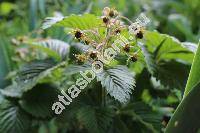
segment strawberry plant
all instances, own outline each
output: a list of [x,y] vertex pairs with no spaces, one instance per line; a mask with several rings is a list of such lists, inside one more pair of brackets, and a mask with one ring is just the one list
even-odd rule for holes
[[[152,30],[154,23],[153,18],[151,14],[145,14],[150,20],[149,24],[138,22],[140,15],[130,16],[131,13],[124,14],[115,8],[105,7],[100,11],[83,13],[79,14],[68,14],[68,16],[64,16],[60,13],[43,19],[38,28],[31,32],[15,35],[12,39],[13,49],[0,43],[1,65],[1,70],[0,75],[9,74],[0,80],[0,88],[0,129],[0,133],[23,133],[27,132],[52,133],[67,133],[129,133],[133,132],[142,133],[158,133],[162,132],[171,133],[196,133],[200,131],[200,122],[197,116],[200,109],[197,103],[199,99],[199,60],[200,48],[197,44],[189,42],[182,42],[174,36],[163,34],[156,30]],[[192,29],[179,29],[181,33],[180,36],[187,36],[189,40],[195,40],[197,36],[193,36]],[[46,11],[42,0],[39,2],[39,9],[42,16],[46,16]],[[37,27],[36,18],[33,13],[30,25],[31,30]],[[164,32],[169,26],[179,27],[176,20],[171,19],[170,23],[165,25]],[[35,1],[31,0],[30,5],[31,12],[37,12]],[[0,37],[3,43],[8,44],[6,36],[2,34]],[[9,5],[12,10],[16,10],[14,5]],[[27,28],[21,27],[25,32]],[[195,22],[193,27],[198,27]],[[0,26],[0,30],[6,27]],[[13,32],[7,32],[4,34],[9,34]],[[96,8],[95,2],[93,8]],[[90,6],[86,10],[90,10]]]

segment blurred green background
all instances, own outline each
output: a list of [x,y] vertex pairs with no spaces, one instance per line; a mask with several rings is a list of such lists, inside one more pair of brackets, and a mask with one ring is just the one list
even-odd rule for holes
[[[190,42],[197,43],[200,36],[200,0],[0,0],[0,88],[3,88],[10,84],[10,81],[5,79],[8,77],[12,77],[15,73],[9,73],[17,69],[22,65],[18,58],[13,55],[20,54],[20,55],[27,51],[22,51],[18,50],[16,44],[15,39],[17,38],[20,40],[23,36],[28,35],[32,37],[41,37],[45,38],[49,37],[69,42],[69,36],[66,35],[62,28],[57,28],[56,30],[53,28],[47,31],[43,31],[43,34],[38,34],[36,33],[41,32],[40,28],[44,19],[49,16],[58,16],[60,15],[67,16],[71,14],[77,14],[90,13],[95,14],[101,16],[103,8],[107,6],[116,8],[120,12],[125,16],[129,18],[134,21],[138,15],[143,11],[150,20],[151,20],[151,24],[146,28],[149,30],[156,30],[163,33],[173,36],[177,38],[183,42]],[[143,97],[148,100],[149,93],[147,89],[143,94]],[[173,97],[170,98],[168,100],[173,102]],[[178,92],[173,92],[178,94]],[[43,130],[42,128],[39,130]]]
[[[17,67],[17,64],[12,64],[11,58],[13,53],[11,46],[10,47],[12,38],[17,36],[29,34],[40,28],[41,24],[45,17],[50,16],[58,15],[62,15],[66,16],[70,14],[80,14],[88,12],[96,14],[101,15],[102,10],[105,6],[114,7],[118,10],[124,15],[133,20],[138,14],[144,11],[151,20],[151,24],[147,29],[154,30],[158,30],[159,32],[168,34],[177,37],[181,41],[188,41],[197,43],[200,36],[200,0],[1,0],[0,3],[0,64],[1,68],[0,75],[0,87],[4,87],[7,83],[1,81],[5,80],[2,78],[10,71]],[[62,35],[62,30],[51,30],[49,34],[45,34],[65,41],[66,37],[63,33]]]

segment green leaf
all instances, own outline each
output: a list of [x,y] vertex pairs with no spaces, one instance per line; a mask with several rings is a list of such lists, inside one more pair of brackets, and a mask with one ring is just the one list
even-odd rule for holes
[[6,100],[4,100],[0,105],[0,132],[3,133],[26,133],[29,128],[31,124],[30,116],[25,113],[21,108],[14,103]]
[[[154,76],[158,81],[159,79],[162,85],[167,86],[173,88],[177,88],[181,89],[185,87],[187,78],[189,71],[190,66],[188,64],[173,60],[167,61],[163,61],[156,62],[156,60],[154,54],[150,53],[146,47],[145,45],[140,45],[141,48],[144,56],[145,62],[146,62],[148,71],[150,72],[152,76]],[[158,50],[157,48],[155,52]]]
[[130,94],[131,94],[133,89],[135,85],[135,80],[133,74],[130,73],[127,67],[118,65],[120,66],[118,66],[105,70],[101,73],[97,75],[97,80],[100,81],[101,81],[102,86],[106,89],[108,94],[109,94],[117,100],[122,103],[126,103],[130,98]]
[[200,121],[198,115],[200,111],[200,107],[197,101],[199,101],[200,99],[199,94],[200,96],[200,84],[196,85],[198,86],[193,87],[193,88],[185,97],[179,105],[176,110],[170,121],[167,126],[165,133],[197,133],[197,132],[200,127]]
[[54,102],[54,101],[58,100],[57,97],[59,93],[59,90],[54,86],[46,84],[39,84],[34,87],[34,88],[27,92],[23,94],[23,95],[19,103],[20,103],[21,107],[27,112],[33,115],[33,116],[43,118],[53,116],[53,112],[51,108]]
[[70,65],[65,69],[65,73],[66,71],[67,75],[70,75],[78,73],[81,71],[91,70],[92,68],[92,66],[88,64],[84,64],[82,65]]
[[61,26],[67,28],[74,29],[78,29],[83,30],[90,29],[94,28],[99,27],[102,22],[101,23],[101,19],[91,14],[85,14],[83,15],[73,15],[65,17],[47,17],[44,22],[42,28],[45,29],[49,28],[50,27],[55,25],[56,26]]
[[193,62],[189,76],[186,88],[185,87],[185,91],[184,96],[185,96],[191,91],[193,87],[197,85],[200,81],[200,73],[199,69],[200,65],[200,42],[198,45],[198,49],[194,58]]
[[158,65],[157,66],[156,71],[153,76],[155,76],[157,80],[160,80],[161,84],[165,86],[167,86],[171,88],[183,89],[185,86],[187,81],[187,77],[189,73],[190,65],[185,64],[177,61],[172,60],[170,61],[163,61]]
[[16,98],[20,98],[22,94],[20,89],[19,88],[19,84],[18,86],[15,82],[14,84],[10,85],[5,88],[1,90],[0,89],[1,94],[5,96],[5,97]]
[[153,75],[156,71],[156,63],[155,63],[153,54],[149,52],[146,46],[142,43],[138,43],[138,44],[140,47],[142,51],[142,53],[144,56],[145,61],[147,66],[148,71]]
[[194,43],[188,42],[184,42],[182,43],[184,47],[185,47],[194,53],[196,53],[198,45]]
[[89,45],[84,45],[81,43],[72,43],[71,46],[76,50],[79,52],[83,53],[84,52],[85,52],[91,48],[93,48]]
[[0,93],[0,105],[4,99],[3,95]]
[[57,121],[54,120],[56,119],[52,119],[49,123],[49,121],[47,122],[43,122],[40,126],[38,130],[38,133],[55,133],[59,132],[58,126],[57,125]]
[[112,121],[113,114],[112,109],[107,107],[103,108],[100,108],[102,107],[96,109],[91,106],[87,106],[80,109],[79,110],[77,114],[77,117],[79,121],[83,124],[90,133],[103,133],[107,132],[108,129]]
[[26,42],[29,44],[33,47],[37,48],[48,54],[49,56],[53,57],[58,60],[60,61],[61,59],[63,60],[67,58],[69,54],[70,47],[69,44],[59,40],[55,39],[47,39],[43,40],[34,42]]
[[7,15],[13,10],[16,8],[16,5],[10,2],[4,2],[0,3],[0,15]]
[[[153,112],[151,108],[147,105],[141,102],[136,102],[138,103],[133,103],[129,104],[125,107],[120,110],[120,113],[126,115],[131,116],[134,121],[138,121],[139,122],[143,125],[144,125],[148,132],[149,131],[150,131],[154,133],[158,133],[159,129],[161,129],[161,115],[155,112]],[[142,130],[144,129],[139,129]]]
[[5,78],[9,71],[11,71],[13,65],[11,61],[11,53],[10,55],[11,50],[9,46],[10,46],[8,39],[8,37],[7,39],[4,35],[0,35],[0,41],[1,39],[0,44],[0,88],[4,88],[9,83]]
[[92,132],[96,132],[99,133],[97,122],[95,114],[95,110],[92,108],[88,106],[88,107],[81,108],[77,114],[77,117],[80,122],[83,123],[88,130],[88,131],[92,133]]
[[107,132],[107,131],[109,128],[113,120],[113,117],[114,113],[113,109],[107,106],[108,107],[100,107],[96,109],[96,116],[98,127],[100,132],[104,133]]
[[174,133],[172,132],[180,133],[185,132],[196,133],[198,130],[200,126],[200,121],[197,114],[200,112],[200,107],[198,103],[196,102],[200,100],[199,96],[200,94],[200,82],[199,84],[200,79],[199,68],[200,62],[199,60],[200,48],[198,45],[198,49],[195,56],[190,73],[186,87],[184,95],[184,97],[179,105],[176,110],[168,125],[167,124],[166,133]]
[[36,60],[31,62],[27,64],[22,67],[19,73],[18,78],[17,80],[20,81],[24,81],[28,82],[28,80],[30,80],[37,76],[41,73],[51,68],[56,65],[56,62],[52,60],[48,59],[46,60]]
[[156,77],[156,79],[161,81],[162,84],[171,88],[175,88],[182,89],[185,87],[186,82],[189,71],[189,65],[191,61],[193,58],[193,52],[195,52],[195,48],[194,44],[190,44],[188,47],[188,44],[179,42],[178,40],[170,36],[162,34],[160,34],[157,32],[148,32],[145,34],[146,40],[146,42],[144,46],[142,43],[138,43],[142,50],[147,67],[152,76]]
[[38,1],[36,0],[30,0],[30,1],[29,5],[30,3],[29,13],[30,18],[29,19],[29,27],[30,31],[36,28],[38,13],[37,15],[38,5]]
[[121,120],[119,116],[117,116],[114,118],[113,127],[113,132],[116,133],[131,133],[130,129],[128,128],[126,123],[125,122]]
[[23,95],[23,93],[28,91],[30,90],[36,85],[43,79],[49,75],[54,71],[64,65],[65,65],[65,62],[62,62],[56,65],[54,61],[50,60],[42,60],[38,61],[35,61],[23,67],[19,74],[18,78],[16,79],[16,83],[2,90],[0,90],[1,92],[4,96],[14,98],[12,97],[19,98]]
[[[165,34],[161,34],[157,32],[151,32],[149,31],[145,33],[145,39],[146,39],[144,43],[147,47],[150,52],[152,53],[156,52],[155,55],[156,62],[160,62],[159,61],[164,59],[165,60],[169,60],[173,59],[177,60],[177,59],[190,63],[192,63],[193,55],[194,57],[193,51],[195,51],[196,50],[191,50],[190,48],[186,46],[178,40],[175,38]],[[155,50],[159,47],[160,47],[157,51]],[[162,41],[165,40],[164,42]]]

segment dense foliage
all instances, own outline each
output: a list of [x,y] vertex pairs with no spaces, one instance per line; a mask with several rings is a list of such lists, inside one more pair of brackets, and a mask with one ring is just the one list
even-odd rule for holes
[[[157,133],[161,132],[178,133],[195,133],[200,131],[200,121],[198,117],[200,106],[198,105],[200,88],[199,60],[200,50],[197,43],[200,36],[200,27],[199,23],[200,11],[199,12],[200,4],[199,0],[179,0],[161,1],[153,0],[149,1],[125,0],[116,1],[112,0],[108,1],[58,0],[7,0],[0,3],[0,109],[0,133],[22,133],[26,132],[53,133],[88,133],[130,133],[134,132],[139,133]],[[77,79],[81,78],[80,71],[84,72],[92,68],[91,64],[98,59],[97,55],[103,53],[106,49],[111,47],[114,41],[120,38],[121,35],[128,39],[129,43],[120,48],[120,53],[117,53],[116,58],[105,64],[102,73],[96,74],[96,78],[89,83],[86,88],[81,90],[77,97],[63,110],[61,114],[56,114],[52,109],[52,105],[59,100],[58,95],[62,95],[61,91],[69,92],[69,88],[73,85],[77,83]],[[138,16],[143,11],[152,22],[146,27],[140,27],[140,31],[134,34],[129,32],[128,26],[135,21]]]

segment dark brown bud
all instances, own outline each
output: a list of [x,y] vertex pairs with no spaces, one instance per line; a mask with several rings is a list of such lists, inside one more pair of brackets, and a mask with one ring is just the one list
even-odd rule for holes
[[86,60],[86,56],[83,54],[77,54],[79,55],[75,55],[77,63],[79,63],[80,64],[85,62]]
[[103,17],[103,21],[106,25],[109,21],[109,18],[107,17]]
[[138,59],[138,55],[137,54],[133,54],[132,58],[131,56],[131,61],[136,62]]
[[21,38],[20,36],[19,41],[21,44],[24,40],[24,38],[22,37]]
[[130,52],[130,48],[129,44],[126,44],[123,49],[125,52]]
[[136,34],[136,38],[142,39],[143,37],[143,33],[144,32],[140,31]]
[[84,41],[87,46],[90,42],[90,41],[86,39],[85,41]]
[[82,32],[80,31],[76,31],[75,33],[75,37],[78,39],[80,39],[82,36]]
[[114,9],[113,11],[112,9],[109,13],[110,18],[111,17],[114,17],[115,15]]
[[116,29],[115,32],[117,34],[121,32],[121,30],[120,29]]
[[89,58],[96,59],[97,57],[97,52],[93,51],[92,51],[89,56],[91,57]]

